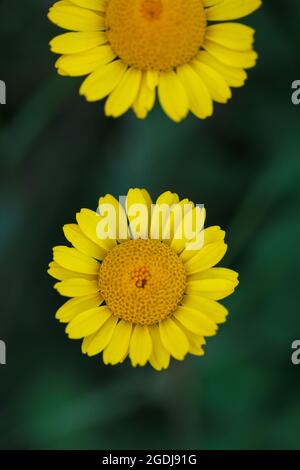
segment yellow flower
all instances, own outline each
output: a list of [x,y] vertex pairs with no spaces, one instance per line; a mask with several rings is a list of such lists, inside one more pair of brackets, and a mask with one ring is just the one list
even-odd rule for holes
[[132,366],[144,366],[148,361],[156,371],[168,368],[171,357],[182,361],[188,353],[198,356],[203,355],[204,338],[215,335],[219,324],[225,322],[228,312],[218,301],[230,295],[238,284],[238,273],[225,268],[214,267],[223,257],[227,249],[224,239],[225,233],[217,226],[204,228],[205,210],[186,199],[180,200],[177,194],[168,191],[160,195],[154,205],[146,189],[130,189],[123,205],[110,195],[100,198],[97,212],[83,208],[77,215],[77,224],[64,225],[64,234],[73,247],[60,246],[54,247],[54,254],[48,273],[60,282],[54,285],[60,294],[71,298],[56,312],[56,318],[63,323],[67,323],[66,332],[71,339],[83,339],[81,351],[91,357],[103,352],[103,363],[115,365],[122,362],[129,356]]
[[144,119],[154,106],[157,88],[160,103],[165,113],[173,120],[178,122],[185,118],[189,111],[202,120],[213,114],[213,102],[226,103],[231,97],[231,87],[242,87],[247,77],[245,70],[254,66],[258,57],[253,48],[254,30],[248,26],[230,21],[247,16],[261,6],[261,0],[63,0],[55,3],[47,15],[51,21],[61,27],[72,32],[66,33],[54,38],[50,43],[52,51],[63,55],[55,62],[58,73],[65,76],[88,76],[81,85],[80,94],[85,96],[88,101],[97,101],[106,97],[105,112],[107,116],[119,117],[132,108],[138,118]]

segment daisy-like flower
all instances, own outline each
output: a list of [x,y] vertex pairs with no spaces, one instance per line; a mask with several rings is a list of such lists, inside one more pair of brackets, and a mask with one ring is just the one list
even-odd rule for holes
[[[168,191],[160,195],[153,206],[148,191],[140,189],[129,189],[124,207],[111,195],[100,198],[97,212],[83,208],[77,215],[77,224],[64,225],[64,234],[73,247],[59,246],[54,248],[53,260],[49,266],[49,274],[60,282],[54,285],[60,294],[71,298],[56,312],[56,317],[60,322],[67,323],[66,332],[71,339],[83,339],[81,351],[91,357],[103,352],[103,363],[115,365],[122,362],[129,356],[132,366],[144,366],[148,361],[156,371],[168,368],[171,357],[182,361],[188,353],[198,356],[204,355],[205,338],[216,334],[219,324],[224,322],[228,312],[218,301],[233,293],[238,283],[238,273],[225,268],[213,267],[224,257],[227,247],[224,241],[225,233],[217,226],[204,228],[205,211],[186,199],[180,200],[177,194]],[[104,217],[103,208],[107,206],[112,207],[116,216],[114,220]],[[137,205],[143,209],[143,216],[137,219],[135,209]],[[187,236],[187,221],[194,228]],[[175,209],[179,212],[182,216],[177,218]]]
[[96,101],[108,97],[105,104],[105,112],[107,116],[118,117],[132,108],[138,118],[145,118],[154,105],[157,91],[160,103],[166,114],[177,123],[187,116],[189,111],[202,120],[213,114],[213,102],[226,103],[231,97],[231,87],[242,87],[247,77],[245,70],[254,66],[258,56],[253,49],[254,29],[232,21],[249,15],[261,5],[261,0],[62,0],[53,5],[48,16],[52,22],[71,32],[55,37],[50,43],[52,51],[62,55],[56,62],[57,73],[67,76],[88,76],[81,85],[80,94],[85,96],[88,101]]

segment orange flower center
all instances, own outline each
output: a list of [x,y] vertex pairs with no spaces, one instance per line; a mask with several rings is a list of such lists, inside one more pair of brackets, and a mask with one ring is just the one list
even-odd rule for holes
[[203,43],[206,29],[206,15],[202,0],[110,0],[107,10],[106,17],[107,36],[113,50],[126,64],[141,70],[169,70],[189,62],[196,56]]
[[157,240],[139,240],[130,240],[119,245],[110,250],[101,265],[99,273],[99,289],[107,305],[115,315],[124,320],[136,324],[151,325],[163,320],[172,314],[182,299],[184,294],[186,283],[186,272],[183,264],[175,252],[168,245]]

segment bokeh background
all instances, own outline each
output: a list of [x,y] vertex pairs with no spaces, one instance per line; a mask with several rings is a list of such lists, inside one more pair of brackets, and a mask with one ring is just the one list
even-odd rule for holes
[[[1,281],[0,338],[7,342],[7,366],[0,366],[0,448],[8,449],[299,449],[300,402],[299,398],[300,368],[291,364],[291,342],[300,337],[299,287],[300,275],[300,131],[300,108],[291,104],[291,82],[300,78],[300,3],[294,0],[264,2],[264,8],[244,21],[257,29],[256,46],[260,54],[258,66],[252,71],[245,87],[234,91],[233,98],[227,106],[217,105],[213,119],[202,122],[190,117],[178,126],[169,121],[157,107],[145,122],[136,120],[131,113],[116,121],[103,118],[102,104],[87,104],[77,93],[80,80],[57,77],[53,67],[54,57],[49,51],[48,42],[59,30],[45,18],[50,0],[29,0],[12,5],[10,0],[0,2],[0,78],[7,83],[7,106],[0,106],[0,219]],[[147,187],[154,197],[168,188],[207,206],[209,225],[219,224],[226,229],[230,248],[223,264],[240,271],[241,281],[237,294],[226,302],[232,315],[216,337],[209,339],[204,358],[189,357],[185,362],[174,364],[167,372],[157,373],[148,368],[132,369],[128,364],[115,368],[102,366],[100,358],[88,359],[81,354],[79,342],[67,341],[63,326],[54,320],[54,313],[62,301],[52,288],[53,282],[46,273],[52,246],[63,243],[62,224],[74,221],[76,211],[83,207],[95,208],[98,196],[110,192],[116,195],[126,194],[128,187]]]

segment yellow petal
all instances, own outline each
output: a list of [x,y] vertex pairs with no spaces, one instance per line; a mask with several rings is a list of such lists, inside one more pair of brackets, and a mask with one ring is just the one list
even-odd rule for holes
[[78,315],[70,322],[66,328],[66,332],[71,339],[79,339],[92,334],[98,330],[108,319],[112,314],[110,310],[105,306],[100,306],[83,312]]
[[118,117],[125,113],[133,104],[137,96],[139,89],[142,75],[141,71],[130,67],[131,68],[127,69],[122,78],[116,87],[109,96],[106,102],[105,107],[105,112],[107,116]]
[[105,250],[85,236],[77,224],[68,224],[63,227],[64,234],[66,238],[77,250],[85,255],[102,261],[107,251]]
[[129,232],[128,227],[127,216],[125,210],[116,198],[109,194],[99,199],[99,203],[98,208],[99,214],[103,217],[107,217],[109,220],[109,226],[113,227],[113,231],[115,234],[115,239],[116,237],[120,243],[129,239]]
[[255,30],[247,26],[242,24],[236,23],[222,23],[208,26],[206,30],[206,38],[212,41],[220,44],[226,47],[231,49],[245,51],[251,49],[253,45],[254,40],[254,36]]
[[56,2],[50,9],[48,14],[48,18],[55,24],[67,30],[74,31],[98,31],[104,29],[105,23],[104,17],[95,12],[85,9],[80,8],[70,3],[66,2]]
[[205,222],[206,212],[204,208],[199,206],[196,206],[184,214],[182,223],[179,228],[181,229],[175,233],[171,243],[171,247],[178,255],[184,250],[192,252],[191,256],[196,254],[203,246],[204,242],[204,234],[203,227]]
[[224,306],[217,302],[213,300],[209,299],[196,295],[185,295],[183,299],[182,304],[187,307],[194,309],[207,316],[213,321],[217,323],[217,324],[225,322],[228,315],[228,310]]
[[225,80],[216,70],[204,63],[198,60],[194,60],[191,65],[195,71],[201,78],[203,82],[206,86],[209,92],[211,97],[217,102],[221,103],[225,103],[231,98],[232,94],[228,84]]
[[219,61],[230,67],[245,68],[245,69],[254,67],[256,63],[258,55],[254,50],[242,51],[235,51],[222,46],[207,39],[202,47],[206,50]]
[[177,68],[177,73],[180,80],[184,88],[189,101],[189,107],[193,114],[199,118],[204,119],[212,115],[213,111],[213,104],[211,96],[205,84],[201,78],[189,64],[185,64]]
[[115,315],[111,315],[108,319],[98,331],[89,337],[86,338],[88,343],[86,347],[83,347],[88,356],[93,356],[99,354],[109,343],[112,337],[118,321],[118,319]]
[[121,80],[123,76],[126,71],[127,67],[123,62],[119,60],[114,61],[109,63],[101,66],[87,77],[82,84],[80,90],[80,94],[85,96],[88,101],[96,101],[100,100],[110,94],[114,90]]
[[151,325],[149,329],[152,341],[152,352],[149,361],[154,369],[159,371],[165,369],[169,368],[170,359],[170,355],[163,345],[161,339],[158,325]]
[[193,202],[186,199],[181,200],[170,207],[170,215],[166,219],[163,229],[163,233],[162,238],[164,242],[170,245],[174,238],[181,239],[184,233],[184,219],[187,214],[194,209],[195,206]]
[[159,323],[159,328],[161,340],[163,345],[168,352],[175,358],[179,360],[183,360],[189,349],[189,343],[184,333],[172,319],[169,318],[164,320]]
[[166,232],[169,231],[168,240],[171,236],[170,225],[167,231],[167,225],[170,221],[171,211],[174,205],[179,203],[179,198],[177,194],[167,191],[160,195],[156,201],[152,214],[151,221],[150,237],[153,239],[162,239],[166,237]]
[[70,270],[81,273],[90,274],[98,274],[100,265],[96,260],[90,257],[79,252],[77,249],[64,246],[58,246],[53,249],[54,256],[54,261],[63,267]]
[[227,250],[227,244],[220,242],[212,243],[205,246],[192,258],[185,264],[186,272],[187,270],[188,275],[201,271],[208,269],[217,264],[224,256]]
[[217,72],[221,75],[230,87],[239,87],[243,86],[247,78],[247,74],[242,68],[229,66],[221,62],[212,55],[205,51],[201,51],[195,60],[199,61],[206,64]]
[[129,189],[126,199],[126,211],[129,222],[131,235],[133,239],[140,238],[148,239],[151,217],[151,199],[149,195],[142,189],[136,188],[134,189]]
[[141,190],[147,205],[149,212],[151,212],[152,200],[152,199],[149,193],[146,189],[142,188]]
[[201,341],[202,337],[197,335],[194,335],[190,333],[191,334],[187,334],[187,337],[189,341],[190,346],[188,352],[193,355],[200,357],[204,355],[204,349],[203,349]]
[[232,294],[234,290],[236,284],[231,281],[223,279],[202,279],[204,280],[187,281],[186,293],[189,294],[199,295],[215,300],[220,300]]
[[221,230],[222,229],[218,226],[213,226],[206,228],[204,231],[204,241],[205,245],[208,245],[209,244],[223,241],[225,237],[225,231]]
[[135,325],[131,338],[129,348],[129,358],[130,356],[132,366],[136,367],[137,365],[144,366],[148,360],[151,354],[152,350],[152,342],[148,327],[147,325]]
[[70,32],[57,36],[51,40],[50,45],[51,51],[55,53],[62,54],[74,54],[86,51],[106,43],[107,41],[107,37],[105,33],[98,31],[93,32]]
[[219,3],[223,2],[225,0],[202,0],[202,2],[205,8],[213,6],[218,4]]
[[51,262],[49,265],[48,274],[54,278],[61,281],[62,280],[76,278],[81,278],[91,280],[96,280],[96,275],[95,275],[80,273],[66,269],[61,266],[55,262]]
[[97,332],[93,334],[88,336],[84,337],[81,344],[81,350],[83,354],[87,354],[87,352],[89,345],[93,338],[97,333]]
[[100,306],[103,302],[103,298],[101,297],[100,293],[90,295],[71,299],[64,303],[57,311],[55,316],[59,321],[63,323],[67,323],[74,319],[77,315],[94,307]]
[[[211,243],[221,242],[224,240],[225,236],[225,231],[223,231],[217,226],[213,226],[207,228],[203,230],[202,241],[203,239],[203,246],[207,245]],[[197,255],[199,251],[195,250],[184,249],[180,255],[180,259],[185,263],[192,258]]]
[[83,8],[94,10],[102,12],[105,12],[107,8],[107,0],[71,0],[71,2]]
[[144,119],[152,109],[154,105],[155,101],[155,87],[149,86],[149,81],[148,76],[149,72],[144,72],[140,83],[140,87],[136,98],[133,104],[133,109],[136,115],[140,119]]
[[175,122],[179,122],[186,117],[188,113],[189,103],[187,95],[185,90],[182,84],[177,75],[174,71],[160,72],[158,90],[158,94],[160,103],[164,111],[170,119],[174,120]]
[[198,335],[207,336],[212,336],[216,333],[217,329],[216,324],[205,315],[204,315],[198,311],[186,306],[180,306],[175,310],[174,316],[178,322],[182,324],[186,329]]
[[72,279],[67,279],[55,284],[54,287],[62,296],[71,297],[78,297],[90,295],[95,294],[99,291],[98,282],[96,281],[90,281],[85,279],[76,278]]
[[245,1],[237,0],[224,0],[223,2],[219,2],[214,6],[206,10],[206,16],[209,21],[220,21],[233,20],[241,18],[246,16],[250,14],[256,10],[261,6],[262,2],[261,0],[243,0]]
[[206,343],[205,339],[203,336],[193,333],[184,327],[182,324],[178,323],[179,325],[183,330],[189,342],[189,351],[187,351],[191,354],[199,357],[204,355],[204,350],[202,346]]
[[102,237],[99,237],[98,230],[99,223],[101,223],[101,217],[94,212],[88,209],[82,209],[76,216],[77,221],[80,228],[84,235],[92,241],[98,245],[106,252],[111,248],[112,244],[112,240],[107,240]]
[[147,84],[149,87],[149,88],[153,90],[158,86],[159,82],[159,72],[154,70],[149,70],[146,72],[146,76]]
[[232,270],[227,268],[215,267],[189,276],[187,280],[191,281],[209,279],[222,279],[227,280],[233,283],[235,288],[238,284],[238,273]]
[[131,336],[132,328],[132,324],[128,322],[121,320],[117,325],[114,331],[112,338],[110,342],[104,350],[103,355],[103,360],[105,364],[109,364],[116,365],[116,364],[124,361],[128,353],[129,345]]
[[58,59],[55,66],[60,74],[61,72],[65,76],[81,76],[89,74],[95,71],[98,67],[106,64],[112,61],[116,57],[109,45],[101,45],[91,49],[78,53],[63,55]]

